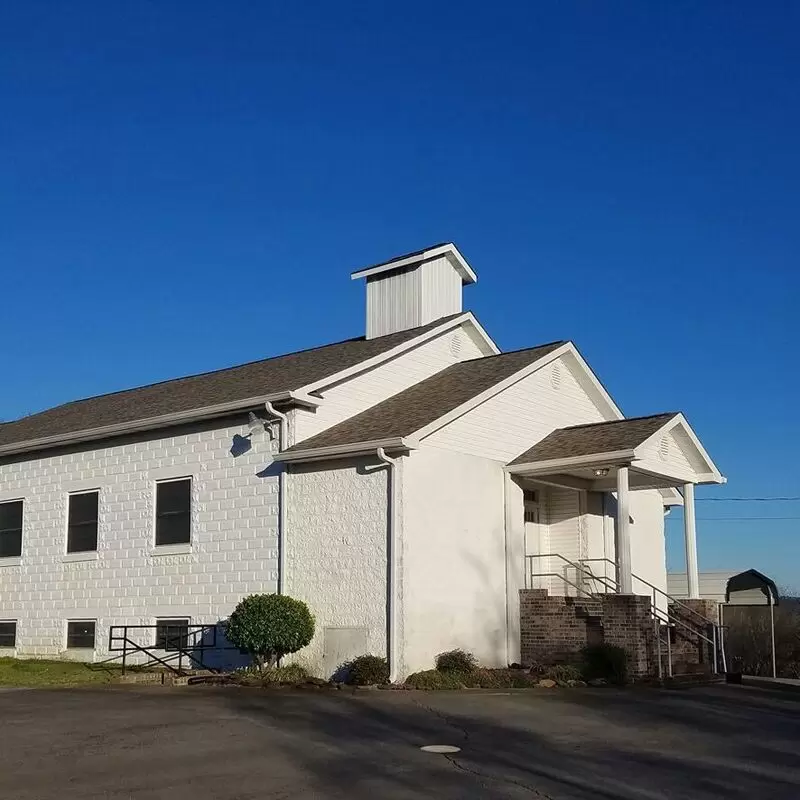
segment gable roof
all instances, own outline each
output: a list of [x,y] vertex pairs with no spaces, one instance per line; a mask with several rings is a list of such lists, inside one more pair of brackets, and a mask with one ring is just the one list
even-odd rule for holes
[[670,412],[656,415],[572,426],[555,430],[535,445],[510,462],[509,466],[580,456],[585,456],[633,449],[640,445],[676,416],[680,412]]
[[455,364],[376,405],[286,450],[284,454],[301,454],[306,451],[409,436],[488,389],[562,346],[566,343],[559,341],[527,349],[467,360]]
[[213,407],[296,390],[384,353],[464,314],[453,314],[423,326],[371,339],[362,337],[214,371],[175,379],[71,402],[13,421],[0,424],[0,448],[41,439],[156,418]]

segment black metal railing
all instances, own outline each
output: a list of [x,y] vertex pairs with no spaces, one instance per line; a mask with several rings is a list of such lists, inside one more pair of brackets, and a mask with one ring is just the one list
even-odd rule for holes
[[[217,645],[218,624],[199,624],[193,625],[184,623],[171,625],[162,623],[158,625],[111,625],[109,633],[109,652],[117,654],[106,661],[120,660],[123,676],[131,665],[140,670],[160,666],[177,675],[186,675],[186,670],[199,669],[215,672],[219,670],[205,663],[206,651],[236,649]],[[133,665],[129,660],[136,655],[144,655],[144,662],[138,661]]]

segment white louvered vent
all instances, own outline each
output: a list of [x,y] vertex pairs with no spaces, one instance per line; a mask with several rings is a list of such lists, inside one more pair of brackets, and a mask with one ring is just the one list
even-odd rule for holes
[[559,390],[562,384],[562,379],[561,366],[558,360],[553,363],[551,370],[551,384],[554,389]]
[[670,440],[668,436],[663,436],[660,441],[658,453],[660,460],[667,461],[669,457],[670,453]]
[[461,334],[456,333],[451,337],[450,344],[450,351],[453,356],[458,360],[461,356],[463,348],[463,340]]

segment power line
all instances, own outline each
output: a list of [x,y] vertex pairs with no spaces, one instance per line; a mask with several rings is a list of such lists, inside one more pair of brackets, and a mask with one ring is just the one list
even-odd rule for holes
[[[771,516],[769,517],[755,516],[749,517],[698,517],[697,521],[726,521],[730,522],[741,521],[768,521],[772,520],[777,521],[796,520],[800,520],[800,516],[785,516],[779,517]],[[682,519],[677,517],[665,517],[669,521],[682,521]]]
[[696,502],[704,501],[719,502],[762,502],[785,501],[800,501],[800,496],[775,496],[773,497],[696,497]]

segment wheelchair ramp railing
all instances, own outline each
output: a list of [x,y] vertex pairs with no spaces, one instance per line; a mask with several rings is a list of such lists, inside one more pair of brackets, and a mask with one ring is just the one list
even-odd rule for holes
[[192,670],[220,671],[205,662],[206,654],[211,650],[232,649],[228,647],[217,647],[218,624],[186,624],[162,625],[111,625],[109,633],[109,652],[116,654],[103,662],[120,661],[123,675],[133,666],[138,670],[160,667],[180,676]]

